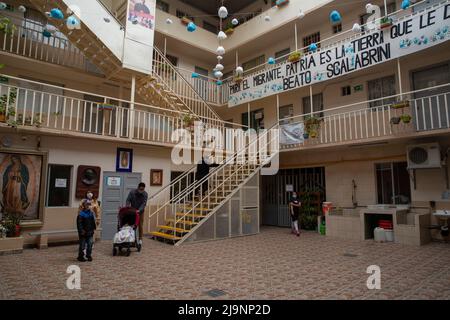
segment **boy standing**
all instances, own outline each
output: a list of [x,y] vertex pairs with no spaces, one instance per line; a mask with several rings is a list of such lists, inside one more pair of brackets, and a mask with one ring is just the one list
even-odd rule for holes
[[96,229],[96,223],[94,214],[91,209],[91,200],[85,199],[82,203],[82,209],[77,217],[77,226],[79,237],[79,248],[78,261],[85,262],[86,260],[84,256],[84,250],[86,250],[86,255],[87,261],[92,261],[92,256],[93,236]]

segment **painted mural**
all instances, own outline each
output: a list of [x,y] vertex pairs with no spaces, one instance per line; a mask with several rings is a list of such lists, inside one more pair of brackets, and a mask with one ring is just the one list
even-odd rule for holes
[[23,216],[23,220],[34,220],[39,218],[39,204],[40,186],[42,170],[42,156],[36,155],[13,153],[6,153],[0,152],[0,184],[1,188],[0,199],[0,212],[2,216],[6,213],[19,215]]

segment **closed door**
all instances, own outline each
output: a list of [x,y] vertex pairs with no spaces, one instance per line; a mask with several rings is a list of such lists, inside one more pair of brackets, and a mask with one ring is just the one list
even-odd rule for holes
[[[414,95],[416,101],[412,106],[413,115],[416,122],[415,124],[418,131],[439,129],[448,127],[450,123],[450,108],[448,108],[448,103],[450,100],[450,94],[445,94],[450,87],[446,86],[436,89],[426,90],[419,92]],[[448,64],[445,64],[436,66],[419,71],[413,72],[412,77],[414,90],[419,90],[433,87],[449,83],[450,81],[450,69]]]
[[113,239],[114,235],[117,231],[117,217],[119,208],[126,205],[126,199],[130,191],[136,189],[138,185],[141,181],[142,175],[141,173],[129,173],[105,172],[103,182],[102,211],[102,240],[109,240]]

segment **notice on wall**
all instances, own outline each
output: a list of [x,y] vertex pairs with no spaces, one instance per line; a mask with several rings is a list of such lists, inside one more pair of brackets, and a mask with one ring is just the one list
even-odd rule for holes
[[293,192],[294,190],[293,185],[292,184],[288,184],[287,186],[286,184],[286,192]]
[[151,73],[152,69],[153,52],[154,36],[155,28],[156,0],[128,0],[126,28],[123,63],[125,67],[145,73]]
[[121,177],[107,177],[107,185],[109,186],[113,186],[117,187],[121,185]]
[[297,62],[291,63],[287,61],[274,67],[266,69],[248,76],[239,83],[233,83],[229,85],[230,97],[228,104],[231,107],[272,95],[288,91],[331,79],[426,49],[435,45],[440,44],[450,39],[450,5],[448,1],[430,10],[418,12],[395,21],[391,26],[381,29],[372,30],[356,38],[352,38],[338,44],[304,56]]
[[55,180],[55,188],[67,188],[67,179],[57,178]]

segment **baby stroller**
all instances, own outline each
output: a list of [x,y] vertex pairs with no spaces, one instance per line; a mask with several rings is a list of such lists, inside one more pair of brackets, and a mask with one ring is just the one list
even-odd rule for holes
[[141,250],[141,245],[138,238],[138,229],[140,221],[139,213],[136,209],[129,207],[123,207],[125,208],[120,208],[118,216],[118,232],[115,234],[113,242],[113,256],[115,256],[125,248],[126,248],[126,255],[129,256],[131,252],[130,248],[135,247],[139,253]]

